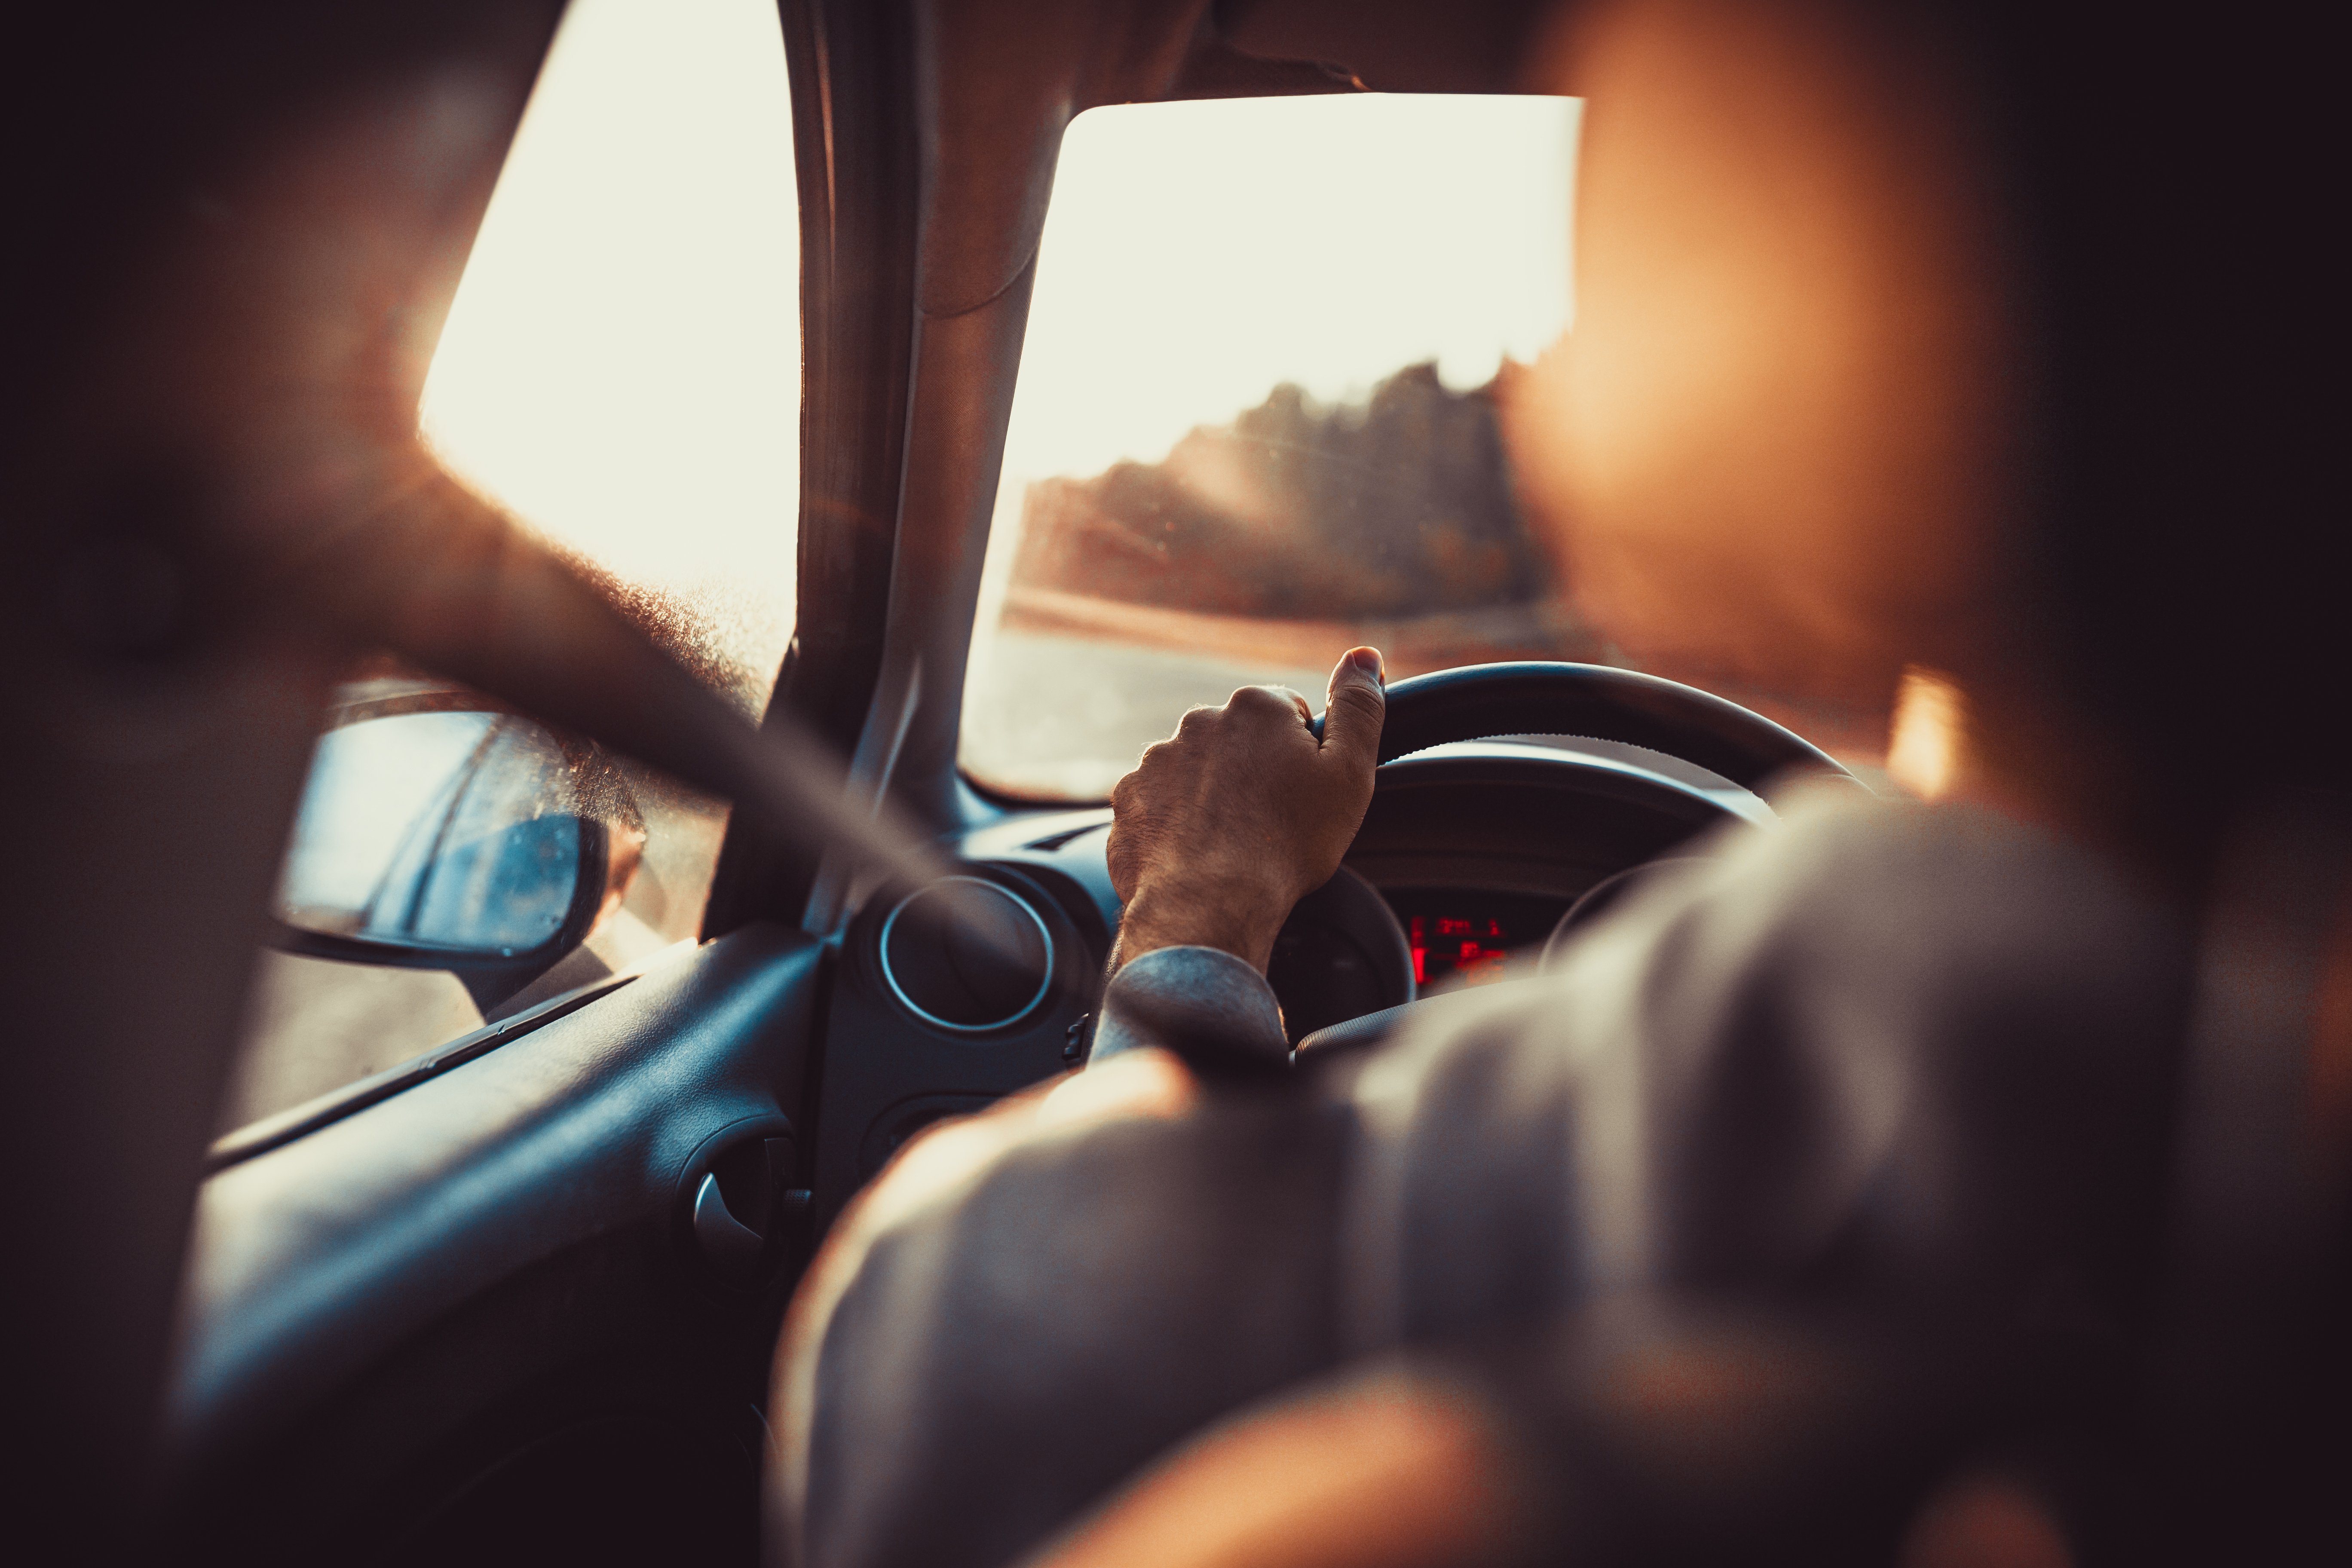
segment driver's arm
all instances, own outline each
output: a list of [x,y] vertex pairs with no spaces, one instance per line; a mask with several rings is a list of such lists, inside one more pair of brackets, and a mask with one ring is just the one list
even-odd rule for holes
[[1277,932],[1298,899],[1333,876],[1369,805],[1384,709],[1380,654],[1360,647],[1343,657],[1330,677],[1326,734],[1318,741],[1305,700],[1295,694],[1263,686],[1237,690],[1223,709],[1198,708],[1186,714],[1172,739],[1151,746],[1112,794],[1115,820],[1107,850],[1110,877],[1125,907],[1112,969],[1158,949],[1186,944],[1217,949],[1241,958],[1263,973]]
[[1263,976],[1276,934],[1297,900],[1332,877],[1369,805],[1384,710],[1380,654],[1360,647],[1343,657],[1330,677],[1325,733],[1317,738],[1306,702],[1295,693],[1264,687],[1238,689],[1223,709],[1198,708],[1185,716],[1173,738],[1150,747],[1113,793],[1115,819],[1107,851],[1111,879],[1125,908],[1094,1052],[1102,1058],[1141,1046],[1165,1047],[1196,1066],[1282,1060],[1286,1051],[1278,1006]]

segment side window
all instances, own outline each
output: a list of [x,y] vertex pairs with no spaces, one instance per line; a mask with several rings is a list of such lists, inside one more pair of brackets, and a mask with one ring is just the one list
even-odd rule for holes
[[[453,473],[597,574],[688,664],[755,714],[765,705],[793,630],[797,532],[800,345],[796,191],[785,57],[772,0],[571,0],[470,256],[425,384],[422,432]],[[695,937],[725,825],[723,807],[573,738],[557,735],[419,672],[380,663],[354,672],[327,719],[278,901],[302,952],[263,952],[240,1067],[221,1120],[224,1131],[291,1107]],[[456,972],[370,963],[372,942],[396,938],[517,955]]]

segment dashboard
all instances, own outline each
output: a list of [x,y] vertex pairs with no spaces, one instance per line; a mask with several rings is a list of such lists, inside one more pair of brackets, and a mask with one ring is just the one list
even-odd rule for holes
[[[1703,771],[1635,748],[1547,739],[1440,745],[1383,765],[1363,825],[1334,882],[1301,901],[1279,937],[1268,972],[1294,1042],[1316,1029],[1433,993],[1522,973],[1580,898],[1632,868],[1683,853],[1695,838],[1771,821],[1762,800]],[[845,930],[827,1027],[840,1049],[826,1049],[817,1186],[833,1194],[853,1191],[917,1131],[1078,1064],[1120,911],[1104,859],[1111,813],[1101,807],[1011,814],[970,831],[959,845],[960,874],[916,892],[870,897]]]

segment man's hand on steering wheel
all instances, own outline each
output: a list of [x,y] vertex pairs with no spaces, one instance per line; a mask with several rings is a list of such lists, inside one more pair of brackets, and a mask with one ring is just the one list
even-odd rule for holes
[[1286,688],[1253,687],[1236,690],[1222,709],[1197,708],[1186,714],[1171,740],[1153,745],[1113,792],[1114,823],[1107,850],[1110,877],[1126,907],[1112,968],[1154,948],[1201,944],[1229,952],[1265,971],[1276,936],[1298,899],[1331,879],[1369,805],[1385,706],[1379,652],[1361,647],[1343,656],[1330,678],[1324,737],[1318,742],[1306,700]]

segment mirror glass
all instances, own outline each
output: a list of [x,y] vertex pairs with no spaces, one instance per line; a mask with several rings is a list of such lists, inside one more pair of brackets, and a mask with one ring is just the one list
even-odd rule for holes
[[606,868],[603,828],[582,811],[572,762],[553,734],[528,721],[499,712],[408,711],[366,718],[327,731],[318,745],[278,891],[277,917],[299,931],[396,945],[509,956],[528,954],[559,938],[583,896],[602,893]]

